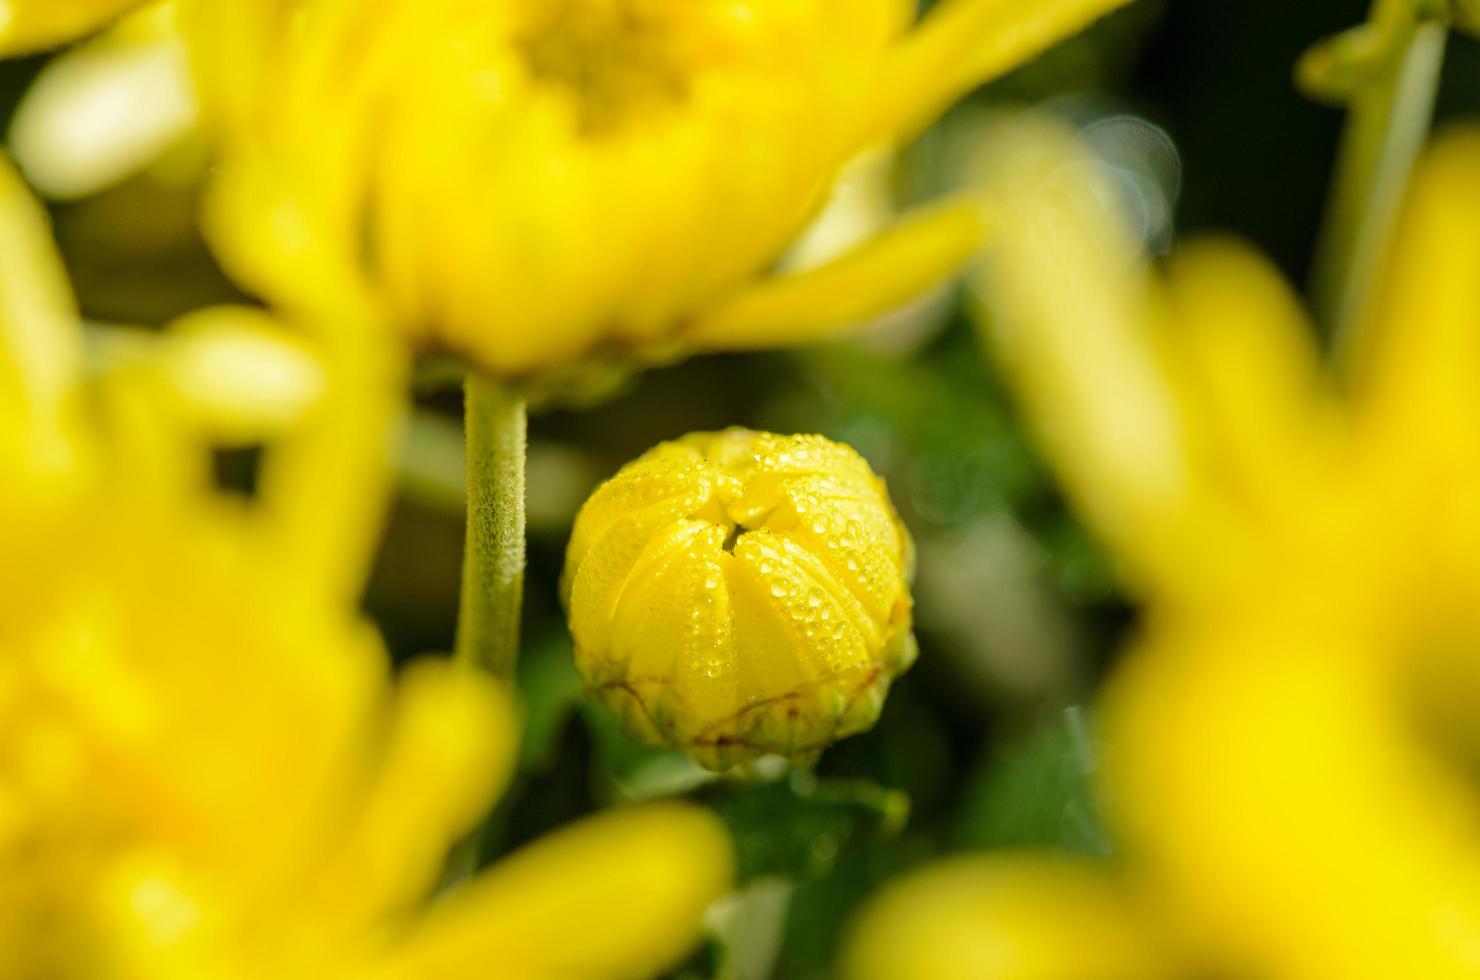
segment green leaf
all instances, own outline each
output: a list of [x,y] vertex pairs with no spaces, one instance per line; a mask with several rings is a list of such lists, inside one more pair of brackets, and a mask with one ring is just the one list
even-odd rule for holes
[[993,751],[967,791],[955,837],[955,845],[968,849],[1046,847],[1097,855],[1109,853],[1112,847],[1101,825],[1091,783],[1095,764],[1093,744],[1088,734],[1083,710],[1076,707],[1064,710],[1026,736]]
[[799,879],[816,878],[828,874],[838,862],[877,841],[897,836],[908,819],[909,801],[905,794],[863,779],[820,780],[810,772],[795,769],[781,778],[765,783],[727,784],[709,801],[731,827],[736,843],[742,880],[768,875],[781,875]]
[[552,766],[562,731],[583,700],[581,678],[574,664],[569,638],[562,632],[551,631],[523,652],[519,665],[518,688],[524,727],[520,755],[520,768],[524,771],[548,769]]
[[793,887],[786,878],[768,877],[757,879],[717,904],[708,915],[720,950],[717,980],[768,980],[773,974],[781,949]]

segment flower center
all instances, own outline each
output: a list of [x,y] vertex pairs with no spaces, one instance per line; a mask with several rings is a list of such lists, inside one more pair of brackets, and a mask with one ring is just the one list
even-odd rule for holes
[[514,41],[532,78],[542,84],[565,90],[575,101],[581,133],[592,136],[608,135],[624,127],[636,116],[682,105],[689,99],[696,76],[726,60],[735,27],[746,19],[736,15],[744,4],[718,4],[713,0],[531,0]]

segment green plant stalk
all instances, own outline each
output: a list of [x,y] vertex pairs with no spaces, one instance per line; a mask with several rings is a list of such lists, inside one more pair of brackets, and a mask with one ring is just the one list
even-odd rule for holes
[[[464,383],[466,475],[466,529],[458,622],[454,654],[456,661],[470,668],[484,670],[512,686],[518,661],[526,547],[525,518],[527,442],[527,407],[524,399],[498,383],[471,372]],[[455,887],[476,872],[491,814],[454,847],[443,870],[443,888]]]
[[1440,22],[1423,20],[1416,0],[1375,0],[1372,22],[1393,31],[1384,63],[1354,92],[1342,141],[1333,189],[1316,257],[1312,288],[1317,312],[1330,335],[1335,359],[1344,364],[1358,345],[1358,336],[1370,305],[1376,277],[1412,169],[1430,128],[1447,31]]
[[525,557],[525,476],[527,445],[527,413],[524,399],[496,382],[470,372],[465,383],[465,430],[467,465],[466,536],[455,653],[457,661],[482,669],[512,683],[518,658]]

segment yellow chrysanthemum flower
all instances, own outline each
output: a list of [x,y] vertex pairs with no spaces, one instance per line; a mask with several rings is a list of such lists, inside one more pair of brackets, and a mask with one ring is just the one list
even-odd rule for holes
[[[693,941],[704,907],[726,887],[731,856],[723,831],[703,812],[669,803],[600,817],[534,845],[429,906],[448,848],[480,819],[507,774],[516,737],[509,702],[490,679],[442,661],[415,664],[393,682],[384,650],[347,595],[357,574],[323,558],[312,526],[338,531],[375,513],[359,500],[373,482],[336,497],[340,445],[356,437],[346,418],[380,414],[385,383],[345,384],[351,356],[322,369],[246,311],[193,318],[144,351],[113,351],[101,380],[84,376],[79,323],[39,212],[7,169],[0,172],[0,565],[0,975],[29,978],[214,978],[637,977],[661,970]],[[259,499],[249,502],[214,491],[207,450],[214,443],[271,439]],[[338,561],[363,562],[364,542],[350,537],[325,544]]]
[[976,220],[964,205],[924,211],[836,261],[802,274],[769,274],[818,210],[842,166],[863,149],[911,134],[972,85],[1010,68],[1124,0],[947,0],[915,27],[914,0],[579,0],[229,2],[192,0],[183,5],[208,118],[220,138],[224,164],[209,224],[226,263],[263,295],[294,307],[353,304],[378,309],[416,341],[462,353],[494,377],[519,380],[574,361],[664,358],[684,349],[761,346],[804,339],[901,302],[956,267],[977,241]]
[[1283,978],[1463,977],[1480,971],[1480,847],[1473,776],[1480,694],[1480,505],[1471,490],[1480,475],[1480,176],[1480,134],[1470,129],[1442,138],[1414,177],[1382,292],[1347,391],[1324,378],[1298,303],[1276,273],[1240,247],[1220,242],[1186,250],[1161,284],[1150,282],[1080,161],[1055,137],[1023,135],[1021,156],[998,169],[992,200],[1003,218],[985,271],[993,342],[1078,506],[1111,545],[1148,610],[1145,632],[1107,698],[1106,788],[1113,816],[1166,920],[1181,927],[1216,972]]
[[591,695],[616,713],[627,733],[649,744],[682,746],[704,765],[719,769],[775,752],[807,764],[830,742],[873,726],[891,681],[915,659],[909,589],[911,544],[881,481],[852,449],[816,436],[783,436],[733,429],[664,443],[629,465],[595,492],[578,515],[568,550],[563,584],[579,666]]

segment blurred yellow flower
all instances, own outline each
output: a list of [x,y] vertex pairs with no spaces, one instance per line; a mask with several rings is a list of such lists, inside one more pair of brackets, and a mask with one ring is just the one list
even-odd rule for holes
[[0,0],[0,56],[33,52],[65,43],[103,26],[121,13],[144,4],[148,0]]
[[[428,906],[448,848],[477,822],[508,775],[516,731],[507,697],[482,675],[435,660],[412,665],[393,681],[385,651],[348,596],[369,548],[338,533],[377,514],[358,500],[376,484],[341,486],[335,446],[359,438],[344,417],[380,416],[392,385],[345,383],[350,356],[322,368],[246,310],[198,315],[141,352],[111,351],[99,378],[85,375],[78,318],[39,211],[6,167],[0,174],[0,602],[0,976],[60,978],[631,977],[659,971],[693,942],[704,907],[727,887],[730,845],[712,817],[674,804],[602,816],[536,844]],[[259,496],[251,502],[214,489],[209,447],[270,437]],[[312,472],[289,480],[283,472],[309,460]],[[307,530],[322,525],[339,540],[324,542]]]
[[1142,635],[1107,698],[1105,789],[1112,817],[1166,921],[1180,927],[1216,973],[1282,978],[1461,977],[1480,971],[1480,847],[1473,776],[1480,740],[1480,500],[1474,493],[1480,461],[1480,133],[1467,129],[1442,138],[1418,170],[1350,384],[1343,390],[1325,377],[1298,302],[1273,270],[1238,245],[1212,242],[1183,251],[1162,283],[1147,277],[1087,161],[1056,134],[1027,131],[988,181],[998,232],[982,271],[991,341],[1079,508],[1111,546],[1148,611]]
[[818,210],[842,167],[861,150],[914,133],[970,87],[1021,62],[1125,0],[946,0],[916,27],[914,0],[527,0],[380,2],[189,0],[183,7],[208,120],[218,135],[225,161],[208,224],[224,260],[252,289],[289,306],[351,305],[379,310],[422,345],[456,350],[496,377],[518,380],[573,361],[663,359],[690,349],[762,346],[808,339],[902,302],[957,267],[978,239],[973,211],[959,203],[921,212],[833,262],[794,275],[770,272]]
[[721,769],[774,752],[808,764],[833,740],[870,728],[877,719],[890,683],[915,657],[909,589],[911,544],[881,481],[852,449],[816,436],[783,436],[733,429],[662,444],[628,466],[597,490],[578,515],[568,550],[563,584],[578,661],[590,694],[615,712],[628,734],[650,744],[680,746],[709,768]]
[[982,855],[953,859],[904,878],[870,901],[850,930],[841,971],[846,980],[1147,980],[1176,976],[1164,967],[1157,939],[1117,883],[1093,863],[1054,855]]

